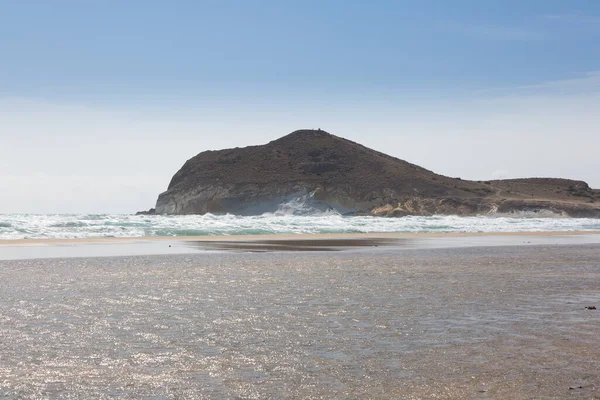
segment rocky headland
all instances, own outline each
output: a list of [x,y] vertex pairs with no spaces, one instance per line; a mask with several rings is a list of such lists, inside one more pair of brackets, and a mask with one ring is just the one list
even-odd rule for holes
[[472,181],[444,176],[321,130],[299,130],[264,145],[213,151],[205,151],[188,160],[173,177],[166,191],[159,195],[155,209],[156,214],[220,214],[257,215],[267,212],[307,213],[330,210],[349,215],[395,216],[447,214],[458,215],[514,214],[530,213],[551,216],[586,217],[600,218],[600,190],[593,190],[583,181],[553,178],[541,178],[477,181]]

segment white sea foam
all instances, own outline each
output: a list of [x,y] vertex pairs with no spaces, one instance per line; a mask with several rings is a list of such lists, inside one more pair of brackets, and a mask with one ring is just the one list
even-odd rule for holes
[[600,219],[552,218],[523,218],[490,216],[472,217],[443,216],[388,218],[361,216],[352,217],[342,216],[329,210],[321,210],[315,215],[297,215],[284,207],[277,213],[243,217],[231,215],[147,216],[95,214],[63,215],[44,215],[18,214],[0,215],[0,239],[49,238],[139,237],[146,236],[183,236],[265,234],[338,233],[388,233],[437,232],[525,232],[548,231],[583,231],[600,230]]

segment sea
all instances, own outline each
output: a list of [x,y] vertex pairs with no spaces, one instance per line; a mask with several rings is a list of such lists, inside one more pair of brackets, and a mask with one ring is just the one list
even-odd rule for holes
[[56,239],[122,237],[170,236],[265,235],[269,234],[376,233],[509,232],[576,231],[591,231],[600,230],[600,219],[574,218],[562,218],[554,216],[540,216],[540,214],[521,214],[465,217],[453,216],[411,216],[396,218],[389,218],[365,216],[344,216],[331,211],[309,215],[302,215],[271,213],[255,216],[218,215],[213,214],[177,216],[153,215],[79,214],[0,214],[0,240],[21,239]]

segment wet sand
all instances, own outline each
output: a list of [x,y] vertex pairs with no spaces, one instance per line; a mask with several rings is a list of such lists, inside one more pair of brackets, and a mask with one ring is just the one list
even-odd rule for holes
[[600,305],[600,244],[530,244],[517,245],[473,246],[413,249],[396,245],[352,247],[349,251],[198,252],[190,254],[0,261],[0,398],[52,398],[261,399],[265,398],[316,399],[336,398],[465,399],[600,399],[600,311],[585,308]]
[[0,240],[0,260],[53,258],[119,256],[202,253],[232,251],[241,252],[298,251],[347,251],[373,249],[380,251],[384,248],[405,249],[422,249],[495,246],[554,245],[575,244],[600,244],[600,232],[514,232],[492,233],[459,233],[341,234],[270,235],[209,236],[118,238],[68,239],[44,239]]
[[59,239],[26,239],[0,240],[0,246],[29,245],[72,244],[95,243],[126,243],[144,241],[160,242],[181,240],[200,241],[233,241],[266,240],[320,240],[367,239],[376,239],[429,238],[470,237],[484,236],[489,237],[499,237],[542,236],[567,236],[600,235],[600,231],[542,231],[538,232],[464,232],[436,233],[348,233],[338,234],[334,233],[320,234],[283,234],[261,235],[230,235],[208,236],[157,236],[135,237],[110,237]]

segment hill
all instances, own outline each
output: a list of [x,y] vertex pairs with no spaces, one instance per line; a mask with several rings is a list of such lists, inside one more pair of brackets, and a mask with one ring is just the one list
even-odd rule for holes
[[549,212],[562,215],[600,217],[600,193],[591,189],[585,182],[562,179],[520,179],[479,182],[444,176],[321,130],[300,130],[263,145],[203,152],[187,161],[173,177],[166,192],[159,195],[155,211],[160,214],[185,214],[228,213],[244,215],[253,215],[277,211],[301,213],[333,209],[344,214],[394,216],[442,214],[472,215],[502,212]]

